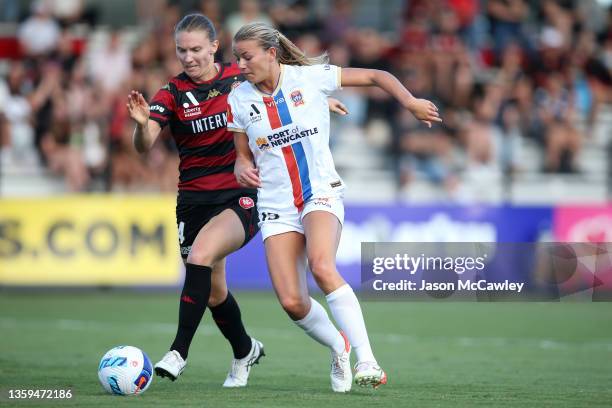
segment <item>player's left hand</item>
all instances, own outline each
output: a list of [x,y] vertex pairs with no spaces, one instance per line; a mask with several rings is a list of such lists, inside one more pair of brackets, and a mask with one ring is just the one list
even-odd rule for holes
[[235,163],[234,168],[234,174],[238,183],[243,187],[250,188],[261,188],[261,181],[259,175],[259,170],[253,166],[252,162],[238,158]]
[[430,101],[425,99],[421,99],[415,98],[411,103],[408,108],[413,114],[416,118],[428,125],[431,129],[433,122],[442,122],[442,118],[439,116],[439,112],[437,107]]
[[340,101],[334,98],[328,96],[328,100],[329,110],[332,112],[343,116],[348,114],[349,112],[345,105]]

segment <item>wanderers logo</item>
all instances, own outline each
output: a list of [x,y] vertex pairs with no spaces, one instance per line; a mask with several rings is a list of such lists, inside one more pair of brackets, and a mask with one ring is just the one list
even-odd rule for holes
[[247,209],[249,209],[255,206],[255,203],[253,199],[249,197],[241,197],[239,200],[239,204],[242,208]]
[[256,143],[259,149],[263,151],[266,150],[270,149],[270,146],[267,139],[262,137],[256,139]]
[[215,89],[211,90],[210,90],[207,96],[207,100],[215,97],[222,94],[221,93],[219,90]]

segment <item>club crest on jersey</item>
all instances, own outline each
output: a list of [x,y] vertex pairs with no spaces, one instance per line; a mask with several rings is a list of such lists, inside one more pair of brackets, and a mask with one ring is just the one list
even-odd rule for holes
[[247,209],[249,209],[255,206],[254,200],[252,198],[248,197],[241,197],[239,200],[239,204],[242,208]]
[[269,144],[267,139],[262,137],[256,139],[256,143],[259,149],[262,151],[270,149],[270,144]]
[[294,107],[296,107],[300,105],[303,105],[304,103],[303,97],[301,92],[298,88],[298,90],[294,91],[290,94],[291,100],[293,101]]
[[241,83],[241,81],[236,81],[231,84],[231,88],[232,90],[238,87]]

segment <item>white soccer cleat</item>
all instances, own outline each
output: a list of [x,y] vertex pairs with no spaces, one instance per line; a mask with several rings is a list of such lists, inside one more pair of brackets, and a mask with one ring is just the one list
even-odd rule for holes
[[337,353],[332,350],[331,374],[330,374],[332,390],[335,392],[348,392],[351,390],[352,382],[352,377],[350,361],[351,346],[343,332],[340,332],[345,342],[345,346],[341,353]]
[[250,368],[255,364],[258,364],[261,357],[265,356],[264,347],[262,343],[251,337],[252,345],[251,350],[247,356],[241,359],[233,359],[231,368],[223,384],[223,387],[231,388],[236,387],[246,387],[250,372]]
[[363,387],[371,386],[374,388],[376,388],[387,383],[387,375],[380,367],[376,362],[372,361],[358,362],[355,367],[355,383]]
[[185,368],[186,362],[181,356],[179,352],[175,350],[170,350],[172,351],[167,352],[164,356],[159,362],[155,364],[154,369],[156,374],[161,377],[167,377],[174,381],[175,381]]

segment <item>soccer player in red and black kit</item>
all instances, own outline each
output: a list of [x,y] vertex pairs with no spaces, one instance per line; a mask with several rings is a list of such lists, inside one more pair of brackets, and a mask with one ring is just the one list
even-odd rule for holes
[[[232,133],[226,130],[227,94],[244,79],[235,64],[214,63],[214,55],[218,48],[215,28],[208,18],[200,14],[191,14],[184,17],[175,28],[176,54],[185,70],[156,93],[149,106],[140,92],[132,91],[128,96],[127,107],[132,119],[137,123],[133,138],[135,148],[142,153],[149,150],[165,126],[169,125],[180,155],[180,174],[176,212],[181,255],[185,263],[185,279],[180,299],[178,330],[169,352],[154,366],[158,375],[175,380],[185,368],[190,344],[208,304],[214,320],[231,345],[234,358],[223,387],[241,387],[246,385],[251,367],[264,355],[263,344],[246,333],[237,302],[227,288],[225,276],[225,258],[245,245],[258,232],[256,204],[256,190],[240,187],[233,173],[236,156]],[[344,104],[329,97],[330,110],[339,114],[347,114]]]
[[233,174],[235,155],[232,133],[226,130],[227,94],[243,80],[236,65],[215,63],[214,55],[218,47],[215,29],[209,18],[199,14],[192,14],[184,17],[175,28],[176,53],[184,70],[156,93],[149,106],[142,95],[134,90],[129,94],[127,106],[132,119],[137,123],[133,138],[135,148],[141,153],[148,151],[164,126],[169,125],[180,155],[178,194],[176,212],[181,255],[185,263],[185,279],[180,299],[178,330],[169,351],[154,367],[158,375],[176,380],[185,367],[190,345],[207,305],[219,329],[231,344],[234,356],[230,371],[224,383],[224,387],[246,386],[250,367],[264,355],[263,344],[246,334],[239,307],[226,285],[225,272],[226,256],[241,248],[257,233],[256,190],[240,187]]

